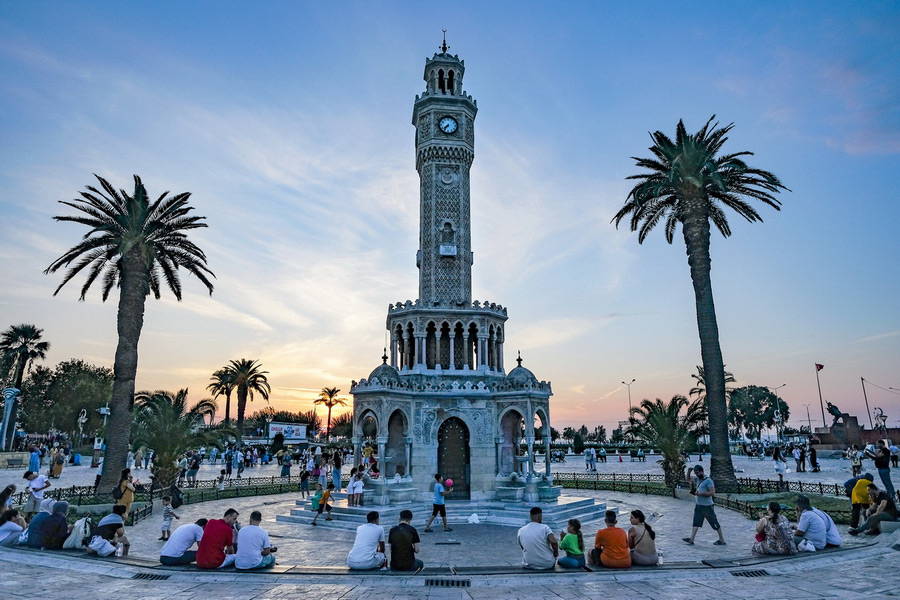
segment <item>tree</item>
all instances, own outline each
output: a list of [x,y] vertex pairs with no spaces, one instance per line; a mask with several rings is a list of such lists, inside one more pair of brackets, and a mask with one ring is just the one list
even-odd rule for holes
[[597,425],[592,434],[592,440],[599,443],[603,443],[607,440],[607,435],[606,428],[601,425]]
[[346,401],[343,399],[336,396],[341,390],[337,388],[331,388],[325,387],[322,390],[318,398],[313,403],[317,405],[322,404],[326,406],[328,410],[326,432],[326,441],[330,441],[331,431],[331,417],[333,407],[338,405],[342,406],[346,406]]
[[666,485],[673,488],[683,478],[685,465],[684,454],[696,443],[699,436],[699,427],[707,417],[703,402],[698,399],[690,404],[685,396],[676,395],[667,404],[658,398],[654,403],[646,399],[637,407],[632,408],[626,434],[660,450],[663,459],[658,462],[664,470]]
[[352,413],[348,412],[334,418],[331,424],[330,430],[335,436],[340,437],[348,438],[352,437],[353,427],[353,420]]
[[114,287],[119,289],[117,320],[118,341],[114,361],[114,380],[107,434],[106,464],[100,485],[112,488],[125,464],[129,444],[138,358],[138,344],[143,324],[146,299],[152,293],[158,300],[163,281],[180,302],[183,293],[178,269],[183,268],[201,281],[212,295],[213,286],[209,279],[214,276],[201,249],[188,239],[185,232],[206,226],[201,216],[190,216],[189,192],[169,197],[167,191],[152,202],[140,178],[134,175],[134,192],[130,195],[124,190],[117,191],[103,178],[95,175],[103,191],[88,185],[76,200],[59,202],[81,212],[73,216],[55,216],[56,221],[77,223],[88,227],[89,231],[76,246],[69,249],[46,269],[44,273],[54,273],[64,267],[68,268],[54,295],[77,274],[88,268],[86,280],[79,294],[83,301],[92,284],[103,274],[101,295],[104,302]]
[[735,389],[732,393],[729,402],[728,414],[731,425],[746,432],[748,437],[752,439],[760,439],[764,427],[776,427],[776,410],[781,416],[783,423],[789,419],[789,407],[778,399],[775,394],[765,387],[751,385]]
[[256,360],[240,359],[232,360],[226,368],[232,383],[237,392],[238,399],[237,412],[237,421],[236,426],[240,437],[243,433],[243,423],[248,397],[252,401],[256,392],[268,401],[271,388],[266,376],[268,372],[261,370],[261,366]]
[[580,432],[576,432],[574,436],[573,445],[572,449],[575,454],[580,454],[585,450],[584,439]]
[[224,422],[227,423],[230,421],[231,395],[235,386],[232,377],[231,372],[227,366],[214,372],[211,377],[211,383],[207,386],[207,390],[216,398],[222,395],[226,396],[225,415]]
[[681,224],[695,296],[696,311],[707,400],[711,452],[711,474],[722,491],[737,489],[729,447],[724,366],[711,284],[710,237],[710,221],[726,238],[732,234],[723,207],[730,208],[750,222],[761,221],[761,216],[743,198],[756,199],[778,210],[781,202],[773,195],[786,188],[774,174],[748,166],[741,157],[753,154],[745,151],[717,156],[734,124],[719,128],[713,116],[696,134],[688,134],[682,120],[678,123],[674,142],[659,130],[651,135],[654,144],[649,148],[655,158],[635,158],[637,166],[650,171],[628,177],[639,181],[629,193],[625,204],[613,218],[616,226],[629,214],[631,231],[638,231],[638,242],[642,243],[650,231],[665,217],[665,238],[671,245],[677,225]]
[[[35,359],[44,360],[50,347],[50,343],[42,340],[43,330],[33,325],[24,323],[12,326],[0,335],[0,368],[3,379],[11,387],[21,390],[25,373]],[[0,449],[10,448],[15,431],[15,424],[17,420],[17,401],[13,399],[8,420],[3,422],[2,434],[4,439],[0,439]],[[0,420],[7,409],[4,405],[4,413],[0,413]]]
[[135,396],[135,415],[132,435],[135,448],[144,447],[152,449],[155,454],[152,471],[154,484],[166,489],[176,481],[178,473],[177,461],[182,452],[202,446],[223,448],[226,438],[236,436],[237,431],[225,423],[209,427],[204,427],[204,417],[214,417],[217,407],[213,399],[203,399],[188,410],[187,405],[188,389],[182,389],[174,394],[168,391],[140,392]]
[[[696,380],[696,385],[689,392],[689,396],[695,396],[705,402],[706,398],[706,388],[704,370],[701,365],[697,365],[697,374],[691,374],[691,377]],[[724,371],[724,380],[726,387],[728,383],[735,383],[736,380],[731,372]],[[727,399],[729,397],[734,388],[725,387],[725,393]]]
[[297,420],[295,422],[308,424],[308,435],[318,431],[321,427],[321,418],[317,415],[315,410],[308,410],[308,411],[297,412]]
[[110,401],[114,377],[112,369],[94,365],[78,359],[72,359],[58,364],[53,371],[46,369],[36,369],[22,386],[30,392],[22,404],[23,423],[30,431],[45,432],[52,427],[62,431],[77,433],[77,420],[81,410],[85,410],[87,420],[83,431],[88,434],[99,431],[102,425],[102,418],[97,409],[103,406]]
[[565,427],[562,432],[563,438],[569,440],[573,440],[576,433],[575,429],[571,427]]

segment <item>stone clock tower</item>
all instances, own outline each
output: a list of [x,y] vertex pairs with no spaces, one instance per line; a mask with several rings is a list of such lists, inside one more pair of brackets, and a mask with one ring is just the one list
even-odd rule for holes
[[416,128],[416,166],[420,180],[420,246],[416,263],[420,270],[419,300],[427,305],[462,306],[471,303],[471,269],[472,265],[470,207],[470,170],[474,157],[474,122],[478,106],[471,96],[463,92],[464,61],[442,52],[426,62],[424,74],[427,90],[414,103],[412,123]]
[[[420,180],[420,236],[416,262],[419,270],[419,299],[389,304],[386,325],[391,341],[381,364],[366,378],[352,383],[355,452],[366,442],[376,447],[384,478],[377,482],[382,500],[387,500],[389,482],[400,498],[399,489],[415,489],[427,497],[437,472],[455,481],[451,499],[492,499],[499,482],[508,481],[512,472],[532,476],[536,421],[549,425],[550,386],[520,364],[507,374],[504,367],[504,348],[507,308],[495,302],[472,300],[472,253],[470,199],[470,171],[474,158],[474,125],[478,104],[463,88],[465,64],[457,55],[450,55],[445,42],[434,56],[424,62],[425,91],[414,99],[412,122],[415,127],[416,167]],[[549,450],[549,426],[542,429]],[[532,451],[525,455],[520,448],[523,443]]]

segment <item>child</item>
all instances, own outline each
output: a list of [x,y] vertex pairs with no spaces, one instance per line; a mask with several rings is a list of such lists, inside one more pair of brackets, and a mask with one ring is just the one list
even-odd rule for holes
[[304,499],[309,496],[309,480],[310,474],[308,470],[302,469],[300,476],[300,486],[301,498]]
[[362,506],[362,498],[364,485],[362,473],[357,472],[355,476],[351,480],[351,489],[353,506]]
[[163,518],[161,528],[161,536],[158,541],[166,541],[170,538],[172,519],[180,519],[180,517],[176,514],[171,506],[171,496],[162,496],[163,515],[162,513]]
[[324,511],[328,511],[328,515],[325,521],[329,521],[333,520],[330,515],[333,507],[328,502],[334,488],[334,484],[329,482],[327,488],[323,494],[321,484],[317,484],[317,496],[321,495],[317,505],[317,513],[311,524],[316,527],[318,518]]
[[347,487],[347,494],[348,506],[356,506],[354,495],[354,486],[356,478],[357,468],[351,468],[349,481]]
[[225,489],[226,470],[221,468],[220,474],[217,480],[217,490],[222,493]]

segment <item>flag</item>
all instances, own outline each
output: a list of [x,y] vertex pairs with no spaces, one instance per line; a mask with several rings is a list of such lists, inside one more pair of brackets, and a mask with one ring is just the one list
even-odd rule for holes
[[817,371],[817,372],[823,369],[825,365],[817,363],[815,364]]

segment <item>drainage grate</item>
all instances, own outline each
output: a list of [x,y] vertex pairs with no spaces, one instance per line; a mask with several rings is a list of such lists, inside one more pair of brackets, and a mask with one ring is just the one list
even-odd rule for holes
[[733,571],[730,573],[734,576],[743,577],[756,577],[767,576],[770,574],[764,570],[747,570],[745,571]]
[[425,578],[425,587],[471,587],[471,579],[453,578]]
[[140,580],[151,581],[166,580],[170,578],[170,575],[165,575],[145,573],[140,573],[134,575],[131,579]]

